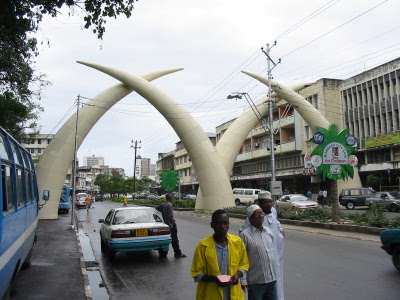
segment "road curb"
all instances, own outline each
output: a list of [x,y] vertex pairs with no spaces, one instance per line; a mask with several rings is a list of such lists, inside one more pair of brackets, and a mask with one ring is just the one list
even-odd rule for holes
[[[91,292],[90,284],[86,268],[85,261],[82,248],[81,245],[78,230],[78,225],[75,225],[75,234],[78,246],[78,248],[80,259],[80,264],[82,275],[83,275],[84,285],[85,296],[87,300],[93,300]],[[75,221],[75,224],[79,224],[79,222],[76,213],[74,217]]]

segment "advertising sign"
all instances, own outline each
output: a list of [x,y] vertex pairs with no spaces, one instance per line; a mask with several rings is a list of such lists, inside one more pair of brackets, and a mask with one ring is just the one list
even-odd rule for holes
[[314,136],[313,140],[318,146],[311,152],[311,161],[313,166],[317,168],[317,175],[321,177],[324,182],[327,178],[333,180],[353,178],[354,172],[354,167],[358,162],[357,158],[352,154],[357,150],[352,146],[355,144],[356,138],[349,134],[349,128],[339,132],[338,126],[335,124],[331,124],[328,129],[317,126],[317,132]]
[[400,132],[397,132],[395,133],[390,134],[386,135],[377,137],[369,138],[365,140],[365,148],[370,148],[375,147],[392,144],[399,143],[400,143]]

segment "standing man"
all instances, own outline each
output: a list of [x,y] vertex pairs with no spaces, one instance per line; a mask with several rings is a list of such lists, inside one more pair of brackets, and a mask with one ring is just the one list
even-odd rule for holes
[[324,198],[323,194],[323,190],[322,187],[318,193],[317,199],[318,203],[318,204],[322,205],[323,208],[324,204],[324,202],[323,204]]
[[169,226],[171,231],[172,245],[174,252],[174,257],[177,258],[183,258],[188,257],[184,254],[183,254],[180,248],[179,243],[177,227],[176,222],[173,215],[172,201],[172,197],[171,194],[167,194],[166,197],[166,201],[157,207],[156,209],[162,213],[162,215],[164,222],[165,223]]
[[257,205],[252,205],[247,208],[246,213],[250,222],[250,227],[241,232],[240,235],[245,245],[248,254],[250,265],[249,270],[242,280],[242,285],[249,289],[249,300],[278,300],[277,289],[278,269],[273,242],[273,234],[268,228],[263,226],[264,218],[265,214],[261,208]]
[[[239,280],[248,269],[249,265],[247,254],[242,240],[238,237],[227,233],[229,229],[229,215],[223,210],[219,209],[212,214],[211,225],[215,233],[200,241],[195,251],[192,263],[191,274],[195,282],[198,282],[196,296],[196,300],[242,300],[244,297]],[[228,275],[228,278],[224,280],[220,275]]]
[[327,201],[327,198],[328,194],[326,188],[324,188],[323,191],[323,205],[329,203],[327,204],[329,205],[330,208],[330,202],[328,203]]
[[[277,289],[278,300],[284,300],[283,277],[283,260],[284,238],[284,231],[277,217],[277,212],[275,208],[273,208],[273,203],[271,193],[267,192],[262,193],[258,194],[258,204],[265,214],[263,226],[268,228],[272,232],[273,236],[273,243],[278,270]],[[239,234],[246,229],[250,227],[250,221],[248,217],[243,226],[239,229]]]
[[87,196],[85,199],[87,211],[88,213],[91,206],[92,202],[91,197],[88,193]]
[[310,199],[311,201],[312,197],[312,193],[311,189],[309,189],[306,195],[308,199]]

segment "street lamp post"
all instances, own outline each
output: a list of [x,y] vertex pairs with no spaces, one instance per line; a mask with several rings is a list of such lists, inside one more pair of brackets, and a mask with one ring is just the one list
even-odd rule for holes
[[141,143],[141,141],[138,142],[137,140],[134,142],[134,146],[133,144],[133,140],[131,140],[131,148],[134,148],[134,162],[133,179],[133,188],[132,199],[134,202],[135,194],[134,195],[135,191],[136,171],[136,165],[137,149],[139,149],[142,147],[137,145]]

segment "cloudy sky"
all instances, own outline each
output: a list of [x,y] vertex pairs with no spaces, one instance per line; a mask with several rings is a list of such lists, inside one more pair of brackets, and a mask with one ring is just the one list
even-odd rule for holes
[[[267,76],[267,58],[259,49],[277,40],[277,45],[272,48],[271,55],[275,61],[281,60],[272,73],[277,81],[287,85],[317,80],[321,78],[347,78],[400,56],[400,2],[396,0],[309,0],[305,1],[287,0],[273,1],[261,0],[239,1],[206,0],[202,1],[174,0],[142,0],[136,3],[131,19],[121,17],[107,21],[105,37],[101,42],[91,31],[83,29],[83,15],[76,12],[72,17],[66,11],[56,19],[45,18],[37,38],[44,42],[37,60],[37,69],[46,75],[52,86],[46,89],[41,104],[45,110],[40,119],[43,133],[56,133],[60,127],[76,110],[75,103],[79,94],[85,103],[118,81],[106,75],[75,62],[81,60],[111,66],[138,75],[165,69],[183,67],[183,71],[163,77],[152,82],[187,109],[207,132],[215,132],[215,127],[238,116],[248,105],[245,100],[226,100],[227,96],[233,92],[248,92],[253,102],[267,94],[267,88],[240,72],[244,70]],[[155,163],[158,153],[171,151],[179,140],[172,128],[156,109],[137,94],[132,93],[117,104],[95,125],[78,151],[79,160],[88,155],[104,156],[106,165],[125,168],[127,175],[132,176],[134,151],[131,147],[131,140],[140,140],[142,148],[137,152],[143,157],[148,157]]]

